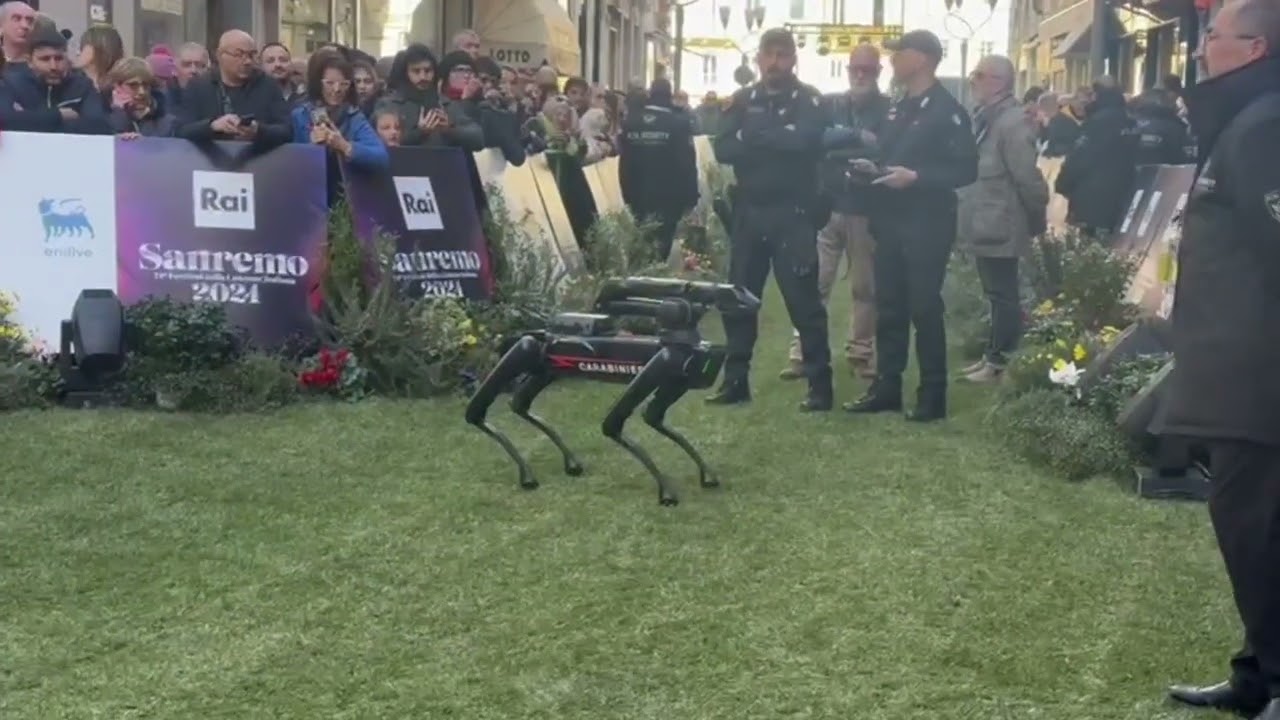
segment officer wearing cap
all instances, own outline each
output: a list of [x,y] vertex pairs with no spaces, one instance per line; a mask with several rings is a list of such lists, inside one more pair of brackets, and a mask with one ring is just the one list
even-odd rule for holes
[[877,189],[870,203],[870,229],[876,240],[875,275],[877,317],[877,375],[866,395],[845,407],[849,412],[866,413],[902,410],[902,376],[907,364],[911,330],[914,325],[920,380],[916,407],[906,417],[919,423],[942,419],[946,416],[947,358],[941,289],[956,235],[957,189],[976,181],[978,156],[967,110],[937,81],[936,70],[943,54],[938,36],[918,29],[888,43],[895,78],[906,94],[893,106],[880,135],[881,165],[872,186]]
[[[760,81],[736,92],[713,146],[718,162],[732,166],[736,177],[730,235],[730,281],[761,297],[771,266],[794,327],[799,332],[804,373],[810,388],[801,408],[808,411],[826,411],[832,408],[833,396],[826,312],[819,290],[816,233],[828,218],[818,216],[821,204],[817,180],[827,114],[821,108],[820,92],[795,78],[796,44],[788,30],[777,27],[762,34],[756,59],[761,73]],[[708,401],[719,404],[737,404],[751,399],[748,382],[749,364],[759,328],[756,316],[724,316],[727,350],[724,385]]]

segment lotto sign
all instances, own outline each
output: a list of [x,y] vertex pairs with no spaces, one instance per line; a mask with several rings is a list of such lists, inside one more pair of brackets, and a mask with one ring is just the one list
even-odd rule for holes
[[489,257],[471,184],[467,155],[455,148],[390,148],[390,172],[371,172],[344,167],[347,195],[358,235],[366,242],[375,242],[380,234],[395,238],[394,272],[402,293],[411,298],[430,296],[488,299],[492,293],[492,278]]

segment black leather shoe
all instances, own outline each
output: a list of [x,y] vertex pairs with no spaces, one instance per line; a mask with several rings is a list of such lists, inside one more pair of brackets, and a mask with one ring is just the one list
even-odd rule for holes
[[933,386],[921,388],[917,394],[917,403],[914,409],[906,414],[906,419],[911,422],[918,422],[922,423],[943,420],[946,416],[946,386]]
[[864,414],[901,411],[903,407],[901,388],[901,384],[877,380],[871,386],[865,395],[853,402],[844,404],[842,409],[851,413]]
[[[1280,710],[1274,700],[1269,707],[1265,696],[1246,693],[1227,680],[1214,685],[1202,687],[1183,685],[1176,685],[1169,688],[1168,693],[1170,700],[1193,707],[1210,708],[1234,713],[1247,718],[1258,716],[1260,720],[1280,720]],[[1265,709],[1274,715],[1257,715]]]
[[734,405],[750,402],[751,396],[749,385],[746,380],[736,380],[734,381],[725,381],[714,394],[706,398],[706,403],[714,405]]
[[808,395],[800,404],[800,410],[804,412],[823,412],[832,411],[834,404],[833,393],[830,389],[822,390],[810,389]]

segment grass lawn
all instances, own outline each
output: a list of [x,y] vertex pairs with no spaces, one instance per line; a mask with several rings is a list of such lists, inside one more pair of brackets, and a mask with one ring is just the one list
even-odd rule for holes
[[[48,412],[0,416],[0,717],[209,720],[267,718],[640,720],[817,718],[1087,720],[1191,717],[1164,704],[1162,688],[1170,680],[1218,680],[1239,632],[1203,507],[1136,500],[1108,481],[1072,485],[1044,476],[1005,453],[978,429],[983,391],[956,390],[951,421],[913,428],[897,417],[801,416],[792,409],[802,389],[775,379],[789,335],[777,295],[769,297],[753,406],[713,411],[691,396],[671,413],[726,481],[722,491],[698,490],[692,465],[637,420],[632,430],[684,484],[679,508],[659,508],[652,482],[635,461],[597,435],[615,386],[553,387],[538,408],[561,427],[588,467],[585,478],[563,478],[553,446],[500,410],[493,415],[530,454],[544,486],[534,493],[517,490],[514,469],[495,444],[461,421],[461,401],[302,406],[271,415],[218,418],[111,412]],[[843,400],[859,391],[851,380],[838,389]]]

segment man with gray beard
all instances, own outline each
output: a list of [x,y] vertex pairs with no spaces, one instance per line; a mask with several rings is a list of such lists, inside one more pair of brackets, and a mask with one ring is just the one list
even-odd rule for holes
[[[867,210],[867,179],[854,171],[850,162],[859,159],[875,159],[877,136],[887,115],[890,101],[877,87],[881,64],[879,51],[871,44],[861,44],[851,52],[847,68],[850,90],[825,98],[832,126],[824,134],[824,148],[827,153],[822,165],[822,186],[832,211],[830,219],[818,234],[818,284],[823,303],[828,300],[843,258],[847,258],[851,278],[852,304],[846,347],[846,357],[853,371],[864,377],[875,376],[874,347],[876,316],[874,292],[873,261],[875,244],[868,227]],[[793,332],[788,364],[781,374],[782,379],[795,379],[803,376],[802,356],[798,333]]]

